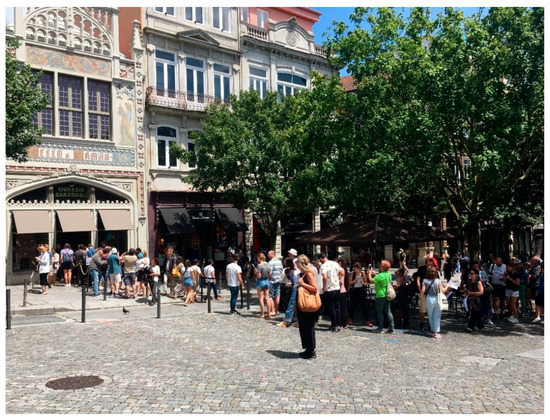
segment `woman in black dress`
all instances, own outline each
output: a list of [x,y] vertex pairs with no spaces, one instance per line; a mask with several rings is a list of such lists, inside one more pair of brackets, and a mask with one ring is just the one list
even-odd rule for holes
[[[296,309],[302,346],[306,350],[298,355],[305,359],[315,358],[316,356],[315,324],[318,320],[318,311],[314,312],[302,312],[296,303]],[[317,293],[318,289],[314,273],[311,267],[308,257],[303,254],[297,257],[296,266],[301,272],[299,279],[299,285],[310,292]]]

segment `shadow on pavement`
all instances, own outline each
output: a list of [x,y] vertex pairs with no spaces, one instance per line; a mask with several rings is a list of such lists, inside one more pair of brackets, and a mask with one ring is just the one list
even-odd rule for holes
[[299,354],[294,352],[289,352],[277,350],[266,350],[266,352],[278,358],[285,359],[297,359],[299,358]]

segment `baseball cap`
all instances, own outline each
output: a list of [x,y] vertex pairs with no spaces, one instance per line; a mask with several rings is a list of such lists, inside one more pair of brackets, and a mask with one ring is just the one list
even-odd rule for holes
[[111,249],[111,254],[116,254],[118,252],[116,248],[114,247],[112,248]]

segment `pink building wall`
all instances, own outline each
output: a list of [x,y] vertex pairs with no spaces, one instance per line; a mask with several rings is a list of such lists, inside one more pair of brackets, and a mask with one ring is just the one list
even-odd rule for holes
[[249,23],[256,26],[258,25],[257,10],[259,9],[267,11],[269,14],[269,19],[275,22],[286,21],[292,17],[296,18],[298,24],[306,30],[312,32],[313,24],[319,21],[320,13],[309,8],[303,7],[249,7]]

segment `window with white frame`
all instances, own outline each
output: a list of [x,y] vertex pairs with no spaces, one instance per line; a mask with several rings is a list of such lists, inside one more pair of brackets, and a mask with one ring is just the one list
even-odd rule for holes
[[161,13],[168,15],[174,16],[175,14],[175,8],[173,7],[154,7],[155,11]]
[[176,76],[175,72],[176,66],[176,60],[175,53],[168,52],[160,50],[155,50],[155,70],[157,94],[161,96],[175,97],[176,85]]
[[248,23],[250,18],[249,15],[249,8],[247,7],[241,7],[240,10],[240,15],[241,21]]
[[260,98],[264,99],[265,95],[267,91],[267,70],[257,67],[249,66],[249,71],[250,89],[258,92]]
[[213,7],[213,28],[219,29],[223,31],[230,32],[230,15],[231,7]]
[[89,137],[95,139],[109,140],[111,137],[111,117],[110,112],[111,106],[110,83],[92,80],[88,80],[88,110],[89,132]]
[[290,73],[284,72],[277,72],[277,89],[280,97],[285,96],[294,95],[297,91],[301,90],[306,89],[307,85],[307,79],[301,76]]
[[178,166],[177,158],[174,154],[170,152],[170,146],[173,144],[177,144],[177,133],[175,129],[170,127],[157,127],[157,167],[172,167],[174,168]]
[[61,136],[76,137],[83,137],[83,121],[82,117],[83,111],[83,80],[82,78],[63,75],[59,75],[58,82],[59,127]]
[[214,76],[214,94],[215,98],[220,99],[226,102],[229,101],[230,93],[231,70],[229,65],[216,64],[213,64]]
[[53,73],[43,72],[41,75],[38,85],[42,92],[49,95],[49,101],[45,108],[41,111],[36,113],[33,119],[34,125],[42,129],[42,134],[49,135],[53,135],[53,122],[54,124],[53,115]]
[[202,24],[203,22],[203,8],[201,7],[185,7],[185,19],[192,22]]
[[186,68],[187,90],[187,100],[194,102],[204,102],[204,93],[205,89],[204,84],[204,60],[190,57],[186,57]]
[[266,28],[269,18],[269,14],[268,12],[261,9],[258,9],[257,12],[257,19],[258,21],[257,26],[262,28]]

